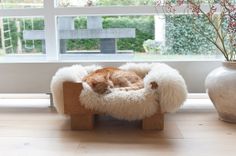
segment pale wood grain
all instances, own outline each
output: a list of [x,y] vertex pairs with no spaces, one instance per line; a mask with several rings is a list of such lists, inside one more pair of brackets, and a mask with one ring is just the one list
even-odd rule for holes
[[213,108],[206,109],[202,110],[193,108],[182,109],[177,113],[166,115],[165,128],[163,131],[144,131],[138,128],[141,126],[141,122],[130,122],[118,120],[105,116],[96,118],[96,127],[90,131],[70,131],[70,118],[68,117],[59,115],[55,112],[51,111],[47,108],[42,108],[20,108],[14,107],[10,108],[0,107],[0,156],[88,156],[146,156],[154,156],[158,155],[165,156],[221,156],[225,155],[230,156],[235,156],[236,150],[235,146],[236,142],[236,125],[223,122],[217,119],[217,114]]
[[164,115],[161,111],[160,104],[159,107],[157,111],[158,112],[153,115],[142,120],[142,128],[145,130],[163,130],[164,128]]

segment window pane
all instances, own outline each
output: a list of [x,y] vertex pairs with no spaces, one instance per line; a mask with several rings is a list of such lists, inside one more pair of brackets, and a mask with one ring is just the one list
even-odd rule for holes
[[204,34],[211,38],[215,38],[214,33],[213,27],[211,26],[206,18],[200,17],[194,17],[194,15],[174,15],[170,16],[166,16],[166,44],[165,53],[163,54],[172,55],[215,55],[217,54],[217,50],[215,46],[206,39],[202,34]]
[[29,54],[41,54],[45,53],[44,34],[43,29],[44,31],[44,22],[43,18],[37,17],[33,18],[0,18],[0,35],[1,33],[0,40],[0,56],[16,54],[26,55]]
[[[194,30],[194,25],[205,33],[214,37],[214,34],[204,18],[194,21],[198,23],[193,24],[191,15],[176,15],[174,16],[166,16],[165,18],[162,16],[99,16],[77,17],[58,17],[58,25],[60,45],[60,53],[64,55],[65,54],[73,56],[73,59],[83,59],[88,57],[88,54],[97,54],[89,56],[92,59],[106,59],[111,54],[119,54],[109,59],[120,58],[121,54],[125,56],[120,59],[129,60],[147,60],[170,59],[202,59],[215,58],[216,54],[220,54],[213,45],[209,41]],[[75,56],[71,54],[80,54]]]
[[153,5],[155,4],[155,0],[57,0],[57,6],[60,7],[81,7],[98,6],[130,6],[147,5]]
[[154,39],[154,16],[106,16],[102,17],[96,16],[90,16],[88,17],[60,17],[58,20],[58,27],[60,31],[60,47],[61,53],[73,54],[77,53],[81,54],[82,53],[89,54],[94,53],[99,54],[125,54],[144,53],[143,42],[149,39]]
[[15,8],[15,9],[18,8],[16,9],[21,8],[42,8],[43,6],[43,0],[0,0],[0,8],[8,9]]

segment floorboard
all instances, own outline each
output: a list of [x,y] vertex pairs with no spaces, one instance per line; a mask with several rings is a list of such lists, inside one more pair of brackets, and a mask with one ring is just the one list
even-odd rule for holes
[[89,131],[70,131],[70,118],[58,114],[47,107],[48,101],[40,102],[31,99],[32,105],[28,101],[26,106],[22,100],[18,106],[16,102],[4,99],[0,103],[0,156],[78,156],[97,155],[122,156],[120,155],[137,156],[141,155],[148,156],[156,155],[167,156],[220,156],[224,155],[231,156],[236,156],[236,124],[230,124],[219,120],[216,112],[212,104],[207,100],[198,100],[196,99],[188,100],[182,108],[176,113],[166,115],[164,131],[144,131],[140,130],[140,122],[129,122],[116,120],[112,118],[104,116],[97,118],[97,122],[95,130]]

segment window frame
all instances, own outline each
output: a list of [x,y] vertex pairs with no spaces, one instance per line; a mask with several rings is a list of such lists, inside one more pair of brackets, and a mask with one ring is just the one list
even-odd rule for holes
[[[56,7],[56,3],[52,0],[44,0],[43,8],[32,8],[10,9],[0,9],[0,17],[33,17],[35,16],[44,18],[45,38],[45,46],[46,50],[45,59],[47,61],[57,61],[62,58],[59,49],[58,35],[57,24],[57,17],[60,16],[100,16],[98,15],[105,16],[110,16],[114,15],[118,16],[125,15],[129,16],[130,15],[158,15],[162,16],[163,14],[168,12],[161,6],[110,6],[88,7],[70,7],[66,8]],[[178,7],[177,6],[175,14],[191,14],[191,11],[186,9],[185,5]],[[201,7],[205,10],[209,10],[209,5],[202,5]],[[28,58],[33,58],[37,60],[37,56],[32,55]],[[20,60],[24,59],[24,55],[23,57],[19,57]],[[17,60],[17,56],[12,59]],[[219,11],[219,6],[217,6],[217,10]]]

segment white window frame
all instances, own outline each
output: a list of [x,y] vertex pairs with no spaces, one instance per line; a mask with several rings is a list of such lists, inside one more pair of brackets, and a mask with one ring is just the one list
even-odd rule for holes
[[[166,13],[161,6],[155,7],[157,6],[112,6],[104,7],[106,6],[96,7],[85,7],[69,8],[71,7],[65,8],[57,8],[55,5],[54,0],[44,0],[44,8],[16,9],[0,9],[0,17],[43,17],[45,25],[45,36],[46,52],[46,56],[45,61],[58,61],[60,53],[59,50],[59,46],[57,28],[57,23],[56,18],[59,16],[96,16],[100,15],[103,16],[110,15],[108,16],[114,15],[118,16],[119,15],[160,15]],[[180,7],[176,8],[176,14],[188,14],[192,12],[188,10],[187,11],[185,5]],[[206,6],[201,6],[205,9],[209,9],[209,5],[204,5]],[[34,56],[30,56],[30,59],[34,60],[38,57]],[[24,60],[23,56],[19,59]],[[14,59],[18,59],[17,55]]]

